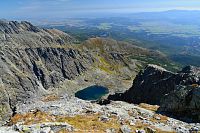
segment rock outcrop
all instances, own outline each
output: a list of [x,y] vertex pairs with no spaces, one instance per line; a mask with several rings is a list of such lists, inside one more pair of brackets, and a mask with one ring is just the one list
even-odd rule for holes
[[133,82],[133,86],[128,90],[124,93],[119,93],[114,95],[110,95],[107,99],[114,100],[122,100],[131,103],[137,103],[135,104],[144,103],[160,105],[159,111],[166,112],[181,116],[187,116],[194,120],[194,118],[198,121],[200,121],[200,86],[199,88],[200,82],[200,68],[191,66],[187,66],[180,71],[176,73],[171,72],[164,69],[158,66],[154,65],[148,65],[145,69],[138,74]]
[[177,84],[176,88],[172,91],[164,96],[161,100],[159,111],[164,112],[168,112],[172,114],[178,115],[184,118],[185,117],[193,118],[191,119],[194,121],[200,122],[200,86],[199,88],[200,82],[200,68],[191,66],[186,66],[188,67],[183,68],[183,70],[179,72],[178,73],[176,77],[180,80],[179,84]]
[[166,112],[172,114],[176,116],[179,116],[179,118],[184,119],[191,118],[187,120],[189,121],[193,121],[200,122],[200,87],[195,86],[186,86],[178,85],[177,88],[168,94],[165,95],[161,100],[161,105],[159,109],[159,112]]
[[145,69],[145,70],[140,72],[136,77],[133,83],[133,86],[124,94],[125,100],[129,102],[140,103],[159,104],[160,104],[160,99],[166,94],[173,90],[174,90],[175,86],[176,86],[174,78],[175,76],[175,74],[160,67],[155,65],[148,65]]

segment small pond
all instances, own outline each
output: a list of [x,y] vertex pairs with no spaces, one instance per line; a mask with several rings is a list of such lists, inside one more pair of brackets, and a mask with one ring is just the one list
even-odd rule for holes
[[95,86],[91,86],[79,91],[75,93],[75,97],[77,97],[84,100],[97,100],[101,98],[103,96],[109,93],[109,90],[105,87],[94,85]]

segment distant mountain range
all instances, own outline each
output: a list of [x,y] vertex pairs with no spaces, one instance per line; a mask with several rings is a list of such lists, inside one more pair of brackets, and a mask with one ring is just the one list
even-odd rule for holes
[[50,28],[56,28],[72,35],[77,39],[81,41],[86,40],[91,37],[108,37],[113,38],[119,41],[133,42],[137,42],[138,46],[161,51],[168,55],[170,59],[182,65],[190,65],[188,64],[199,66],[200,54],[200,19],[200,11],[173,10],[168,11],[160,12],[147,12],[141,13],[125,14],[120,16],[114,17],[107,17],[85,18],[64,19],[61,21],[47,21],[38,23],[39,27]]

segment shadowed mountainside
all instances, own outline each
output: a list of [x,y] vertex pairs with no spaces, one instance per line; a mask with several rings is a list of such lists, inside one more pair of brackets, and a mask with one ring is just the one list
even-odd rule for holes
[[148,65],[144,70],[140,71],[134,80],[131,88],[124,93],[118,93],[114,95],[110,95],[107,99],[114,100],[120,100],[125,101],[131,103],[137,103],[135,104],[146,103],[156,105],[160,105],[159,112],[163,112],[172,114],[182,119],[189,120],[184,118],[186,117],[190,118],[190,121],[195,121],[200,122],[200,116],[199,112],[200,108],[199,104],[200,100],[200,87],[199,89],[200,81],[200,68],[191,66],[187,66],[180,71],[176,73],[171,72],[159,66],[153,65]]

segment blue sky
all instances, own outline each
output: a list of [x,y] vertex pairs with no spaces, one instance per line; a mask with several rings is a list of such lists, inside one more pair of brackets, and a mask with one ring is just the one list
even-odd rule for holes
[[88,15],[92,14],[123,13],[139,12],[143,12],[162,11],[175,9],[186,10],[200,10],[200,0],[0,0],[0,18],[10,19],[13,18],[56,18],[79,17],[85,17]]

